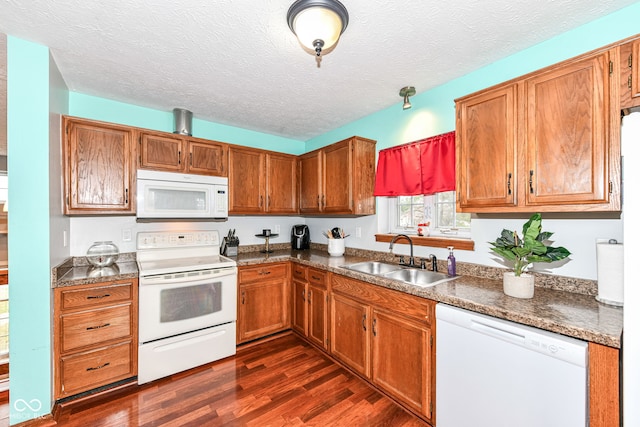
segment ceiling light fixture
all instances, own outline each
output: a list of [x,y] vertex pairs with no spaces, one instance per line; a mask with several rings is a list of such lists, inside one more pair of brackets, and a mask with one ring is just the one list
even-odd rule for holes
[[292,4],[287,13],[287,20],[290,29],[297,37],[301,45],[307,50],[314,52],[319,62],[321,54],[334,46],[338,41],[340,36],[347,27],[349,18],[348,13],[344,5],[336,0],[297,0]]
[[412,106],[409,100],[409,97],[415,95],[416,91],[414,87],[412,86],[406,86],[408,87],[404,87],[400,90],[399,95],[404,98],[403,110],[410,109]]

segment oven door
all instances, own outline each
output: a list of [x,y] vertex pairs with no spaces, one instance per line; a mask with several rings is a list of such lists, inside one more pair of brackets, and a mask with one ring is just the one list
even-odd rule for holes
[[224,268],[174,274],[165,274],[140,277],[139,300],[139,342],[144,343],[234,321],[236,320],[237,278],[237,267]]

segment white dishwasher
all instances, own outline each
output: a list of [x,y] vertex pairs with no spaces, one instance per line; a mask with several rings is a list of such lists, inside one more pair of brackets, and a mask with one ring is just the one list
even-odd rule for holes
[[584,427],[588,425],[587,384],[587,342],[442,304],[437,304],[436,312],[436,427]]

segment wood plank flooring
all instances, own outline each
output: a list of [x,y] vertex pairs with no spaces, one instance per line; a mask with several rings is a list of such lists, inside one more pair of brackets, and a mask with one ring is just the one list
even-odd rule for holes
[[235,356],[135,388],[103,403],[73,406],[62,410],[58,419],[58,426],[73,427],[180,426],[254,426],[264,427],[289,426],[403,426],[429,426],[421,420],[405,411],[391,400],[302,340],[293,333],[252,347],[240,349]]

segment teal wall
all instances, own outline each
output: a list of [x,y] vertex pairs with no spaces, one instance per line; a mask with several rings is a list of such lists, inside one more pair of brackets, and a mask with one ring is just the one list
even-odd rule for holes
[[51,412],[51,291],[50,287],[49,218],[49,54],[48,48],[8,36],[7,42],[8,72],[7,90],[8,118],[8,168],[10,211],[8,215],[8,227],[11,232],[8,237],[10,282],[10,422],[14,424]]
[[310,140],[306,144],[306,152],[355,135],[367,137],[378,141],[377,148],[381,149],[450,131],[455,129],[455,110],[454,99],[572,57],[640,33],[640,1],[621,10],[539,44],[459,78],[430,90],[420,93],[410,98],[413,107],[409,110],[402,110],[402,100],[399,96],[397,104]]
[[[172,111],[161,111],[73,92],[70,95],[69,114],[75,116],[168,132],[173,132],[174,128]],[[303,141],[295,140],[211,122],[202,120],[194,116],[192,134],[196,137],[212,140],[293,154],[304,154],[305,145]]]

